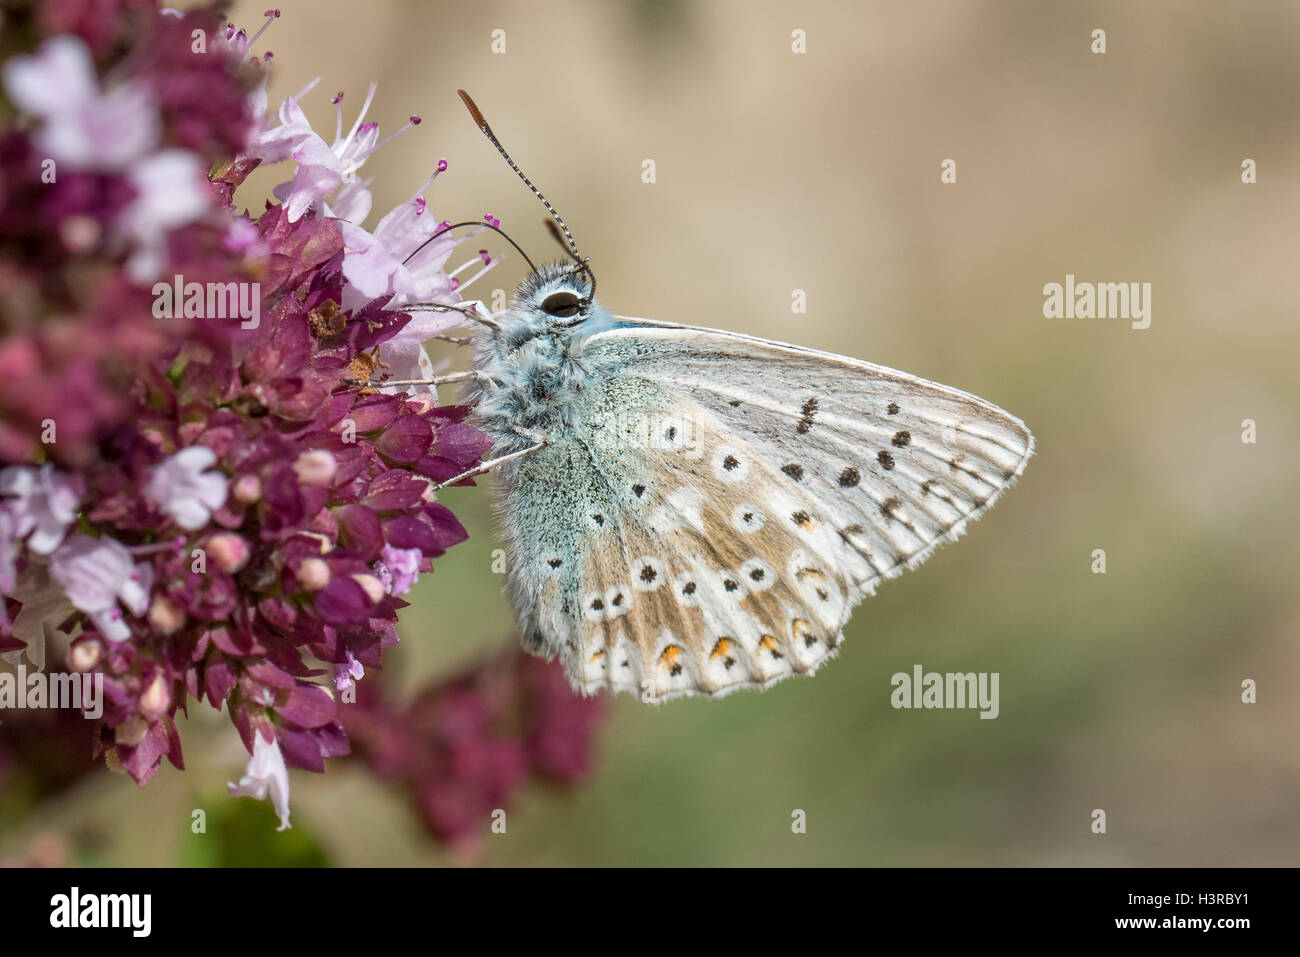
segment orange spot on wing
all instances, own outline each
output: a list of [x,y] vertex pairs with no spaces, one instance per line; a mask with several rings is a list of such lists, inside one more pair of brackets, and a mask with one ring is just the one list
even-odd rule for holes
[[797,638],[802,638],[806,646],[811,647],[817,640],[815,635],[812,631],[810,623],[803,619],[795,618],[792,622],[792,629],[793,635]]
[[667,668],[671,676],[676,676],[682,673],[683,667],[679,660],[684,651],[680,646],[670,645],[660,655],[659,662]]

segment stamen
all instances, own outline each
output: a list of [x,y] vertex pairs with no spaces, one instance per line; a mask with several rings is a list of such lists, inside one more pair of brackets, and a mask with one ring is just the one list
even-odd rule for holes
[[147,545],[130,546],[128,549],[133,555],[142,556],[169,551],[180,551],[185,544],[186,540],[184,536],[176,536],[171,542],[163,542]]
[[421,118],[413,115],[409,119],[407,123],[376,145],[373,150],[378,150],[409,129],[420,124]]
[[476,263],[480,261],[481,257],[476,257],[465,262],[448,274],[449,277],[454,278]]
[[331,101],[336,107],[336,130],[334,140],[338,141],[342,134],[343,115],[342,114],[342,102],[344,95],[344,91],[339,91],[335,97]]
[[363,124],[364,118],[372,102],[377,90],[377,83],[373,82],[369,86],[367,96],[359,113],[353,125],[346,138],[340,143],[336,143],[334,150],[337,156],[342,156]]
[[322,77],[316,77],[305,86],[296,94],[292,98],[295,102],[300,103],[305,96],[317,85],[318,85]]
[[502,256],[491,260],[487,264],[462,285],[459,289],[467,289],[472,285],[480,278],[501,262]]
[[274,9],[265,11],[266,21],[248,43],[250,49],[275,20],[281,16],[279,9]]

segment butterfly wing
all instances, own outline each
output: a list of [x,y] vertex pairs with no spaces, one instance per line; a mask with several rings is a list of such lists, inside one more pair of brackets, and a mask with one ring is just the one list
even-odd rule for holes
[[[809,674],[836,652],[852,608],[881,581],[914,566],[981,514],[1023,469],[1033,438],[1018,420],[973,396],[868,363],[744,336],[642,320],[624,320],[588,339],[583,348],[593,367],[616,370],[587,395],[581,438],[548,446],[511,467],[506,526],[513,532],[510,584],[532,650],[560,655],[575,689],[629,691],[650,702],[694,693],[715,696],[744,687],[764,688],[791,674]],[[527,531],[539,527],[561,531],[548,538]]]
[[[812,673],[837,647],[851,597],[841,570],[824,556],[831,530],[818,522],[815,501],[800,489],[758,497],[759,490],[778,490],[784,477],[746,442],[693,402],[675,400],[670,390],[621,376],[593,389],[609,393],[597,403],[621,413],[586,422],[581,441],[557,442],[510,465],[505,527],[510,551],[507,581],[524,627],[526,647],[545,656],[559,655],[575,688],[589,694],[605,689],[630,692],[650,702],[691,694],[719,695],[743,687],[765,687],[792,674]],[[772,510],[778,506],[797,521],[779,520]]]
[[855,571],[855,586],[868,595],[880,583],[922,563],[938,546],[959,536],[1019,477],[1034,449],[1034,437],[1018,418],[974,395],[888,368],[842,356],[733,333],[620,317],[621,325],[595,338],[592,347],[626,353],[630,358],[630,373],[661,385],[718,417],[731,432],[744,436],[759,454],[780,466],[787,489],[798,488],[813,496],[839,533],[838,553]]
[[826,555],[833,530],[820,520],[817,502],[803,490],[782,488],[784,476],[751,445],[694,402],[672,403],[644,421],[653,432],[644,445],[624,448],[624,463],[643,490],[617,512],[609,532],[596,538],[583,564],[581,655],[573,674],[587,693],[603,688],[632,691],[648,701],[694,694],[716,696],[741,688],[764,688],[792,674],[810,674],[837,649],[853,597],[843,569]]

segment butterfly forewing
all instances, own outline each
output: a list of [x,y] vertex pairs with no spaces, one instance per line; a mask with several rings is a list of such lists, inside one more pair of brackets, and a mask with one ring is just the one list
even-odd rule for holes
[[1033,450],[1033,436],[1018,418],[971,394],[877,365],[748,336],[642,320],[624,320],[630,324],[597,336],[589,348],[625,351],[636,356],[629,373],[664,386],[719,417],[726,428],[743,437],[782,472],[787,487],[797,487],[813,496],[836,527],[840,545],[860,558],[857,585],[869,594],[876,584],[922,562],[940,544],[961,535],[968,523],[983,514],[1022,472]]

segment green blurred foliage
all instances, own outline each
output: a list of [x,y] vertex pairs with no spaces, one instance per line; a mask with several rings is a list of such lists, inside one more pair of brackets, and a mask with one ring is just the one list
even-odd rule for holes
[[301,823],[285,831],[276,831],[279,823],[274,810],[268,803],[245,799],[232,799],[223,794],[212,794],[195,806],[205,809],[205,830],[183,844],[177,864],[187,867],[323,867],[329,864],[326,854]]

